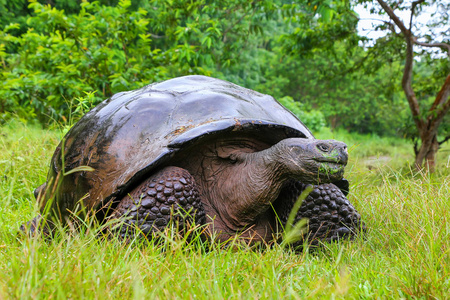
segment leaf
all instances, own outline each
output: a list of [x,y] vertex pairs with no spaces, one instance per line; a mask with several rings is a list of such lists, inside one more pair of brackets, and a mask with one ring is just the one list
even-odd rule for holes
[[64,176],[72,174],[78,172],[91,172],[95,170],[94,168],[87,166],[80,166],[75,168],[70,170],[70,171],[64,173]]

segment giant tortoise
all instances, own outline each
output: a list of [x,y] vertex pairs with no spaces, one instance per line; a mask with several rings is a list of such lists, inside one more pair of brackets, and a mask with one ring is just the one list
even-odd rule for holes
[[[309,219],[309,238],[332,240],[355,235],[361,225],[360,216],[346,198],[348,183],[343,176],[348,157],[346,144],[332,140],[318,140],[298,118],[270,96],[221,80],[204,76],[186,76],[148,85],[138,90],[119,93],[104,101],[84,116],[69,131],[54,152],[46,182],[35,191],[42,213],[47,210],[46,219],[65,223],[69,220],[79,218],[91,213],[102,223],[109,219],[120,219],[118,228],[110,228],[109,233],[125,237],[133,232],[147,237],[174,221],[180,226],[193,222],[204,225],[206,234],[214,235],[221,242],[237,235],[248,242],[271,241],[279,235],[297,198],[307,186],[313,185],[314,189],[303,202],[294,220]],[[21,228],[32,232],[41,229],[38,217]]]

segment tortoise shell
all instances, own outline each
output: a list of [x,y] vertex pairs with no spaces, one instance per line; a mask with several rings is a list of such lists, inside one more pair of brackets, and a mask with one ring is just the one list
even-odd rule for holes
[[[57,148],[52,158],[47,180],[47,190],[41,198],[41,206],[53,199],[52,204],[60,212],[73,211],[79,202],[87,209],[95,209],[124,194],[132,186],[167,162],[179,151],[200,142],[206,138],[212,138],[228,133],[239,134],[243,133],[265,138],[273,144],[285,138],[292,137],[314,138],[306,126],[295,116],[272,97],[225,81],[204,76],[186,76],[148,85],[138,90],[119,93],[104,101],[84,116],[70,129]],[[81,166],[90,166],[93,171],[69,171]],[[66,172],[61,172],[63,164]]]

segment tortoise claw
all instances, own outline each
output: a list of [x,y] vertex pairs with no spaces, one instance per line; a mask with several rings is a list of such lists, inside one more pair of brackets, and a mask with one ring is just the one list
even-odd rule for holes
[[48,220],[44,219],[39,213],[36,217],[26,223],[21,225],[19,229],[21,234],[27,235],[31,237],[39,235],[50,238],[53,236],[53,230],[54,226],[53,223]]

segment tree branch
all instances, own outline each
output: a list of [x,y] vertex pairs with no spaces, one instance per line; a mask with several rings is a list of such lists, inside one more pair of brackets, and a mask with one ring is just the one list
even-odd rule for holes
[[450,45],[445,43],[423,43],[418,41],[416,37],[413,36],[411,31],[412,25],[413,16],[416,6],[426,1],[424,0],[417,0],[412,3],[411,12],[410,22],[410,26],[409,30],[397,16],[391,7],[387,3],[382,0],[377,0],[382,7],[389,16],[399,28],[406,38],[412,39],[415,44],[426,47],[435,47],[446,48],[450,57]]
[[389,16],[399,28],[405,36],[405,37],[410,35],[410,31],[407,29],[403,23],[397,16],[394,12],[392,8],[385,2],[382,0],[377,0],[378,2]]
[[425,126],[424,120],[420,118],[420,110],[418,102],[416,96],[412,87],[412,79],[413,57],[414,57],[412,36],[411,31],[406,28],[404,24],[397,16],[392,9],[387,3],[382,0],[377,0],[378,2],[389,16],[400,29],[405,39],[407,46],[406,51],[406,55],[405,64],[402,81],[402,87],[404,91],[407,98],[410,109],[412,113],[413,119],[420,133]]
[[440,145],[441,145],[450,140],[450,136],[448,136],[446,137],[441,141],[437,143]]
[[376,45],[372,46],[374,47],[369,48],[365,55],[357,61],[351,66],[347,69],[345,69],[342,71],[333,76],[325,76],[325,78],[330,78],[328,79],[334,78],[340,76],[344,76],[357,70],[364,66],[365,63],[369,58],[374,57],[377,55],[378,48],[383,48],[389,42],[386,40],[382,42],[378,41],[377,41]]
[[450,58],[450,45],[445,43],[427,43],[419,42],[416,37],[413,37],[413,42],[418,45],[420,46],[427,47],[431,47],[442,48],[445,50],[447,50],[447,54]]
[[373,18],[359,18],[359,20],[369,20],[376,21],[386,24],[389,28],[394,34],[398,34],[395,31],[395,25],[390,22],[392,21],[387,21],[379,19]]
[[414,12],[417,5],[422,3],[426,0],[417,0],[412,3],[411,9],[410,22],[409,27],[409,31],[411,32],[413,20]]
[[398,8],[399,6],[403,1],[404,0],[400,0],[400,1],[396,3],[394,7],[392,9],[394,10]]
[[151,33],[149,33],[151,37],[157,39],[166,38],[166,36],[164,35],[159,35]]
[[389,28],[389,29],[394,35],[398,35],[398,34],[395,30],[395,26],[390,20],[389,22],[385,21],[385,24],[387,24]]
[[[252,1],[250,10],[244,13],[243,14],[236,22],[224,30],[222,36],[223,36],[222,41],[225,42],[226,42],[227,38],[227,33],[243,20],[250,12],[254,12],[254,4],[255,2],[253,2]],[[259,1],[255,1],[257,2]]]
[[428,117],[429,122],[433,119],[437,120],[439,123],[450,109],[450,74],[449,74],[446,79],[441,89],[437,95],[435,100],[429,111],[430,113]]

